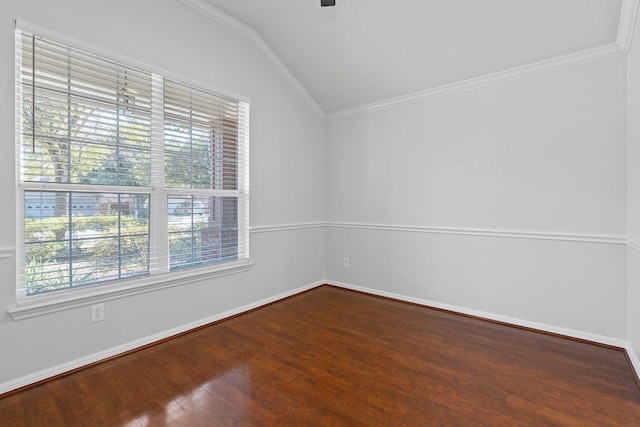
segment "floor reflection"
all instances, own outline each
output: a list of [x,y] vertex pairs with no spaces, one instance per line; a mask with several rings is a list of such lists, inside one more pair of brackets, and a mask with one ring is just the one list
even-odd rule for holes
[[[246,363],[229,370],[194,389],[188,394],[179,396],[167,403],[164,412],[164,421],[168,424],[177,423],[181,425],[225,425],[232,424],[237,425],[247,421],[250,414],[249,397],[251,390],[251,382],[250,365]],[[154,425],[153,420],[148,417],[144,420],[138,419],[141,424],[147,426]],[[237,394],[245,395],[246,399],[237,399]]]

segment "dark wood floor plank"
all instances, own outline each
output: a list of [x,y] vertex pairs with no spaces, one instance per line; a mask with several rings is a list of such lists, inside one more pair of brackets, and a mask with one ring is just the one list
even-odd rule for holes
[[48,384],[44,384],[36,389],[27,390],[24,394],[20,395],[25,414],[25,425],[35,427],[44,426],[64,426],[64,420],[58,408],[54,398],[51,392]]
[[0,420],[0,424],[11,425],[17,427],[26,426],[26,415],[19,395],[10,395],[3,399],[0,399]]
[[23,391],[0,398],[0,426],[63,426],[86,425],[115,426],[428,426],[432,425],[615,426],[640,425],[640,391],[623,351],[414,305],[331,287],[324,286],[271,305]]

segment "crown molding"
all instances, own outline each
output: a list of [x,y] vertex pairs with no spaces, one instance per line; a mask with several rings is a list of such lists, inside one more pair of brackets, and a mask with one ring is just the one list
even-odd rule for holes
[[177,0],[177,1],[199,13],[249,39],[263,55],[276,69],[285,79],[305,102],[314,113],[322,120],[326,120],[326,113],[304,87],[277,55],[257,32],[245,24],[223,12],[204,0]]
[[438,87],[376,102],[328,114],[326,117],[327,121],[338,120],[421,101],[429,98],[433,98],[471,90],[524,78],[530,77],[545,73],[552,72],[628,54],[630,48],[638,7],[640,0],[623,0],[622,4],[617,36],[615,43],[522,66],[517,67]]
[[630,47],[640,0],[623,0],[622,3],[616,43],[595,48],[489,74],[401,96],[327,114],[259,34],[247,25],[223,12],[204,0],[176,0],[184,5],[222,25],[249,39],[279,72],[311,109],[321,120],[332,121],[352,117],[416,102],[431,98],[439,97],[489,86],[591,63],[628,54]]
[[621,13],[618,29],[616,43],[624,53],[625,55],[629,53],[630,48],[637,15],[637,11],[640,3],[640,0],[623,0],[622,4]]
[[618,44],[612,44],[554,58],[489,74],[482,76],[465,80],[410,94],[339,111],[334,113],[327,114],[327,120],[332,121],[361,115],[421,101],[426,99],[439,97],[472,90],[485,87],[573,67],[620,56],[625,54]]

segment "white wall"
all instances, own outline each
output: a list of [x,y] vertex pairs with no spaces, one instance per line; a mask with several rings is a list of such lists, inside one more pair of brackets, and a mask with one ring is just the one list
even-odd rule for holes
[[[0,3],[0,140],[3,154],[0,158],[0,194],[4,203],[0,215],[0,249],[15,248],[14,111],[14,47],[13,20],[17,18],[174,73],[251,98],[251,226],[257,227],[324,222],[325,127],[283,78],[248,39],[211,21],[174,0],[114,0],[101,2],[80,0],[6,0]],[[285,230],[277,228],[251,234],[251,254],[254,265],[252,271],[131,297],[106,302],[104,323],[90,324],[88,306],[14,322],[7,312],[15,303],[15,259],[0,259],[0,392],[40,376],[56,367],[186,325],[314,283],[324,276],[324,230],[320,228]]]
[[[258,228],[251,236],[252,271],[106,302],[106,321],[90,325],[88,306],[14,322],[6,312],[15,302],[15,259],[0,260],[0,392],[84,359],[290,291],[322,279],[467,311],[604,340],[630,340],[637,353],[640,348],[640,254],[623,245],[627,227],[626,76],[626,58],[618,58],[433,99],[324,124],[318,120],[286,82],[248,40],[194,12],[174,0],[115,0],[103,3],[78,0],[6,0],[0,4],[0,122],[0,191],[4,204],[0,214],[0,251],[15,248],[13,19],[18,18],[135,59],[251,98],[251,225]],[[640,185],[640,167],[640,126],[629,120],[629,238],[640,243]],[[630,112],[640,111],[640,79],[630,78]],[[280,225],[324,222],[334,223],[327,228],[282,229]],[[629,75],[639,74],[640,54],[636,48],[629,59]],[[343,257],[350,257],[350,268],[343,267]],[[630,283],[627,288],[627,255]]]
[[[627,59],[628,63],[627,79],[628,89],[628,115],[627,119],[628,139],[628,239],[630,243],[628,250],[629,293],[628,300],[629,324],[629,343],[635,354],[635,362],[639,363],[637,357],[640,353],[640,122],[638,118],[640,114],[640,30],[636,27],[634,33],[630,52]],[[640,364],[636,367],[640,372]]]
[[[463,92],[330,122],[327,131],[327,220],[334,224],[327,233],[327,279],[333,281],[440,304],[532,324],[545,325],[580,336],[625,341],[627,336],[626,229],[626,143],[625,138],[626,60],[622,57]],[[350,268],[343,267],[343,257],[350,257]],[[433,228],[450,229],[443,234]]]

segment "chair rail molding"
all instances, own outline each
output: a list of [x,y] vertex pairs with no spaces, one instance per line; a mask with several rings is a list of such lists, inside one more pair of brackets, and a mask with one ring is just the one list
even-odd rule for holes
[[578,242],[607,244],[626,245],[628,242],[624,236],[604,235],[574,234],[510,230],[481,229],[469,228],[448,228],[421,226],[393,225],[379,224],[335,222],[328,222],[326,227],[384,231],[418,233],[460,235],[503,238],[544,240]]

